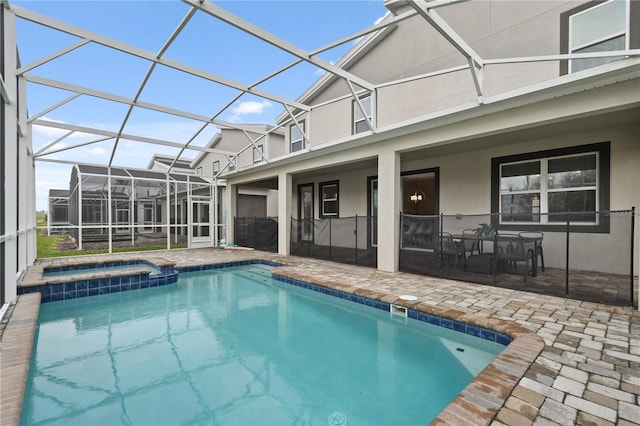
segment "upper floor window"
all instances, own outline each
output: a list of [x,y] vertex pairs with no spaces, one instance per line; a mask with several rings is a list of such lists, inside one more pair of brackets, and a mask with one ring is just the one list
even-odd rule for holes
[[609,144],[605,143],[581,147],[570,148],[516,156],[514,161],[509,157],[494,159],[494,174],[497,178],[495,184],[497,208],[500,214],[500,225],[522,224],[563,225],[569,219],[570,223],[575,225],[592,226],[601,225],[602,217],[597,214],[609,208],[608,184],[609,180]]
[[201,176],[202,176],[203,172],[203,167],[197,167],[196,171],[196,175]]
[[370,130],[369,126],[366,121],[367,120],[371,121],[371,96],[366,96],[368,97],[360,98],[360,102],[367,116],[365,116],[355,101],[353,101],[353,115],[354,119],[353,126],[353,133],[355,134],[366,131]]
[[259,163],[263,161],[263,155],[262,157],[263,149],[263,145],[257,145],[259,146],[253,148],[253,160],[254,164],[257,163]]
[[291,145],[290,152],[295,152],[304,149],[304,139],[303,135],[304,127],[304,121],[300,121],[300,128],[294,124],[295,125],[290,126],[290,141]]
[[329,182],[320,183],[321,209],[321,217],[338,216],[339,208],[339,190],[338,181],[333,181]]
[[219,173],[220,171],[220,161],[214,161],[213,164],[213,174],[215,175]]
[[236,170],[237,166],[237,157],[233,157],[229,159],[229,163],[228,168],[230,171]]
[[[585,53],[624,50],[629,48],[629,30],[630,2],[626,0],[609,0],[573,14],[569,16],[569,53]],[[601,58],[579,59],[571,60],[569,64],[569,72],[576,72],[620,59],[624,57],[605,57]]]

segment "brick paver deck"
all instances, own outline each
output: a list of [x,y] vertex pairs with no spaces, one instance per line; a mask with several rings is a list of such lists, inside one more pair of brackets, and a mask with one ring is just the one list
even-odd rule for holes
[[[175,262],[177,266],[189,266],[259,258],[284,263],[285,267],[278,269],[281,275],[408,306],[412,308],[495,329],[512,336],[514,340],[500,356],[490,365],[434,420],[434,424],[549,425],[587,424],[600,425],[640,425],[640,312],[631,308],[584,302],[556,297],[403,273],[386,273],[372,269],[303,258],[287,257],[261,252],[200,249],[108,255],[110,259],[128,259],[135,258]],[[37,313],[37,302],[32,294],[20,298],[1,338],[1,389],[0,424],[5,425],[17,424],[29,361],[29,355]],[[39,260],[22,278],[26,283],[40,279],[43,265],[56,265],[74,262],[73,258]],[[412,294],[419,299],[415,302],[399,301],[397,295]],[[106,259],[104,255],[90,257],[99,260]]]

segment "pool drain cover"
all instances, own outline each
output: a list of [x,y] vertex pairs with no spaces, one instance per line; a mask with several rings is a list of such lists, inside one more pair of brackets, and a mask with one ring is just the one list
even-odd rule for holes
[[334,412],[328,416],[328,424],[331,426],[343,426],[347,424],[347,416],[344,414],[340,412]]

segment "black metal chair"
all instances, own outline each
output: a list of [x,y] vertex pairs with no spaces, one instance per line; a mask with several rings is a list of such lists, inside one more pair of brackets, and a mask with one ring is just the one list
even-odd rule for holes
[[465,256],[469,255],[478,254],[478,255],[482,253],[481,241],[474,229],[465,229],[462,233],[461,244],[463,251],[464,249]]
[[462,258],[466,266],[466,258],[464,250],[460,244],[454,240],[452,234],[447,232],[440,232],[433,237],[433,246],[435,254],[439,257],[442,265],[450,264],[452,258],[454,262],[454,268],[457,268],[459,259]]
[[535,260],[534,259],[536,247],[535,240],[531,239],[526,239],[517,234],[497,234],[495,241],[495,249],[497,265],[494,267],[507,269],[505,268],[513,266],[516,271],[518,268],[518,262],[524,262],[523,280],[526,282],[529,271],[533,269]]
[[542,243],[544,234],[543,232],[531,231],[519,232],[519,234],[523,239],[527,240],[531,239],[534,240],[535,246],[534,256],[533,277],[537,272],[538,259],[539,259],[542,271],[545,271],[543,250]]

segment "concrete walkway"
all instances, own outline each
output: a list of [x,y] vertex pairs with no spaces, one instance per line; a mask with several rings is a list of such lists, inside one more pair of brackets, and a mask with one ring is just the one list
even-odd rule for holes
[[[281,275],[389,302],[397,302],[417,310],[433,313],[469,323],[489,327],[511,336],[515,339],[500,356],[488,367],[434,420],[434,424],[551,425],[640,425],[640,313],[634,309],[580,301],[403,273],[386,273],[372,269],[303,258],[285,257],[264,252],[200,249],[111,255],[107,258],[160,260],[174,262],[179,267],[261,258],[286,264],[277,271]],[[34,311],[31,299],[25,298],[24,308],[18,303],[0,341],[2,394],[0,424],[13,424],[4,414],[19,412],[15,392],[5,399],[5,389],[24,388],[24,380],[9,372],[9,366],[15,371],[16,367],[5,365],[5,353],[16,353],[13,345],[20,345],[23,364],[30,361],[24,353],[24,343],[15,338],[16,332],[24,333],[24,311]],[[44,266],[66,264],[79,258],[58,258],[38,261],[23,277],[25,284],[39,280]],[[419,299],[414,303],[403,302],[396,298],[402,294],[413,294]],[[103,261],[106,255],[81,257],[84,263],[88,257]]]

